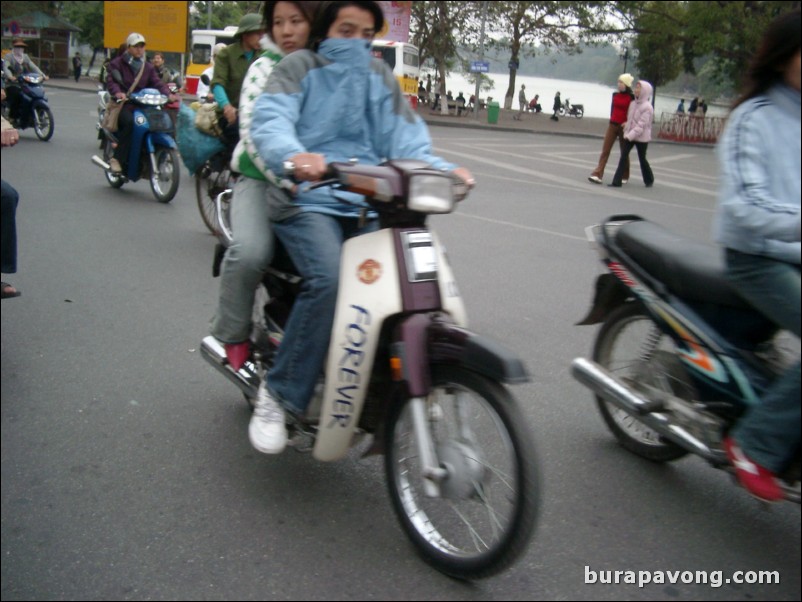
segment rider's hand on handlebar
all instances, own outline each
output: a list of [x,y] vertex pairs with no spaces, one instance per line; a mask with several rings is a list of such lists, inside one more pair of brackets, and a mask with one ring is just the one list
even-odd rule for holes
[[316,181],[322,178],[326,172],[327,166],[324,155],[312,153],[301,153],[290,158],[290,162],[294,163],[294,179],[298,181]]
[[229,124],[232,125],[236,123],[237,115],[237,109],[230,104],[228,104],[224,107],[223,112],[224,116]]
[[115,98],[119,100],[122,100],[126,98],[126,97],[125,93],[121,92],[119,92],[115,94]]
[[460,167],[452,171],[452,175],[453,174],[463,180],[470,191],[475,185],[475,180],[468,168]]

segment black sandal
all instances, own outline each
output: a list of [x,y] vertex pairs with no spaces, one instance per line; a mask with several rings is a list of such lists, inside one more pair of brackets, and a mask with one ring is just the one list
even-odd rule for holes
[[21,296],[21,292],[11,285],[3,281],[0,285],[2,288],[2,294],[1,298],[4,299],[19,297]]

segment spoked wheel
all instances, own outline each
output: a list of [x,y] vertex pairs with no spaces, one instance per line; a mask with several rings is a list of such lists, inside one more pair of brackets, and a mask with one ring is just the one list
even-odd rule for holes
[[583,117],[584,113],[583,109],[577,109],[575,113],[575,116],[579,119],[581,119]]
[[43,141],[48,141],[52,136],[54,132],[54,121],[52,112],[48,107],[38,106],[34,108],[34,131],[38,138]]
[[[195,175],[196,194],[199,210],[203,221],[207,228],[215,235],[219,233],[218,219],[215,200],[218,195],[233,185],[232,174],[227,164],[218,170],[213,167],[210,160],[205,163]],[[223,201],[224,219],[230,225],[230,197]]]
[[[121,174],[116,174],[108,170],[104,170],[104,174],[108,182],[112,188],[118,188],[122,187],[126,180]],[[103,157],[105,162],[108,163],[113,156],[114,150],[112,141],[108,138],[104,137],[103,146],[104,150]]]
[[425,560],[444,573],[462,579],[483,578],[502,571],[524,552],[534,530],[538,506],[539,487],[534,446],[519,409],[507,390],[497,383],[459,367],[436,366],[433,372],[433,388],[425,403],[425,418],[443,474],[437,480],[439,493],[433,497],[424,490],[424,478],[413,416],[413,400],[400,400],[394,405],[387,423],[385,467],[392,503],[402,527]]
[[162,203],[169,203],[174,197],[177,192],[180,181],[180,168],[178,159],[178,155],[175,149],[164,147],[157,147],[155,151],[155,162],[157,169],[156,173],[151,173],[150,183],[152,191],[157,200]]
[[[670,338],[661,332],[639,304],[629,303],[617,308],[602,326],[595,342],[593,359],[634,389],[644,393],[648,398],[650,389],[659,389],[685,399],[693,399],[693,387],[679,360],[673,343]],[[604,420],[623,447],[642,457],[655,462],[665,462],[678,459],[686,455],[687,451],[662,437],[656,432],[626,412],[597,396],[597,404]]]

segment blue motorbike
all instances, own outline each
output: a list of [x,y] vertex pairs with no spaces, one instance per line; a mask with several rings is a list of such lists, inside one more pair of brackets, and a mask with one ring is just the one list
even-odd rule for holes
[[[148,178],[154,195],[159,202],[168,203],[173,199],[177,192],[180,180],[180,170],[177,146],[174,137],[174,124],[171,117],[164,108],[169,98],[156,89],[146,88],[132,94],[121,102],[130,102],[134,104],[133,118],[134,122],[126,169],[124,173],[113,172],[109,164],[118,141],[117,135],[99,125],[103,153],[103,157],[93,156],[92,161],[104,169],[106,179],[113,188],[119,188],[128,182],[134,182],[142,178]],[[99,124],[103,122],[103,110],[99,116]]]
[[16,118],[12,120],[5,114],[8,107],[4,105],[4,116],[9,119],[17,129],[23,130],[33,126],[36,136],[43,141],[48,141],[54,133],[54,120],[52,112],[48,104],[43,85],[43,76],[36,73],[24,73],[18,76],[16,82],[9,82],[9,86],[18,86],[20,91],[16,101],[17,105]]

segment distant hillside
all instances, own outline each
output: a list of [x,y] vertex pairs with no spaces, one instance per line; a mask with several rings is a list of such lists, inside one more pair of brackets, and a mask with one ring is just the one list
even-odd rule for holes
[[[581,53],[572,55],[563,53],[543,54],[542,49],[534,56],[521,56],[518,73],[526,76],[551,78],[598,83],[604,85],[613,85],[624,69],[624,61],[620,58],[618,49],[611,45],[607,44],[600,46],[583,46]],[[697,75],[683,74],[675,81],[661,87],[662,93],[674,93],[678,95],[701,94],[710,98],[733,95],[731,87],[713,82],[706,67],[707,61],[701,60],[696,63]],[[490,64],[490,71],[494,73],[508,73],[509,50],[487,49],[485,58]],[[626,69],[637,78],[638,72],[631,57]],[[460,52],[462,56],[471,59],[475,55],[464,47]]]

